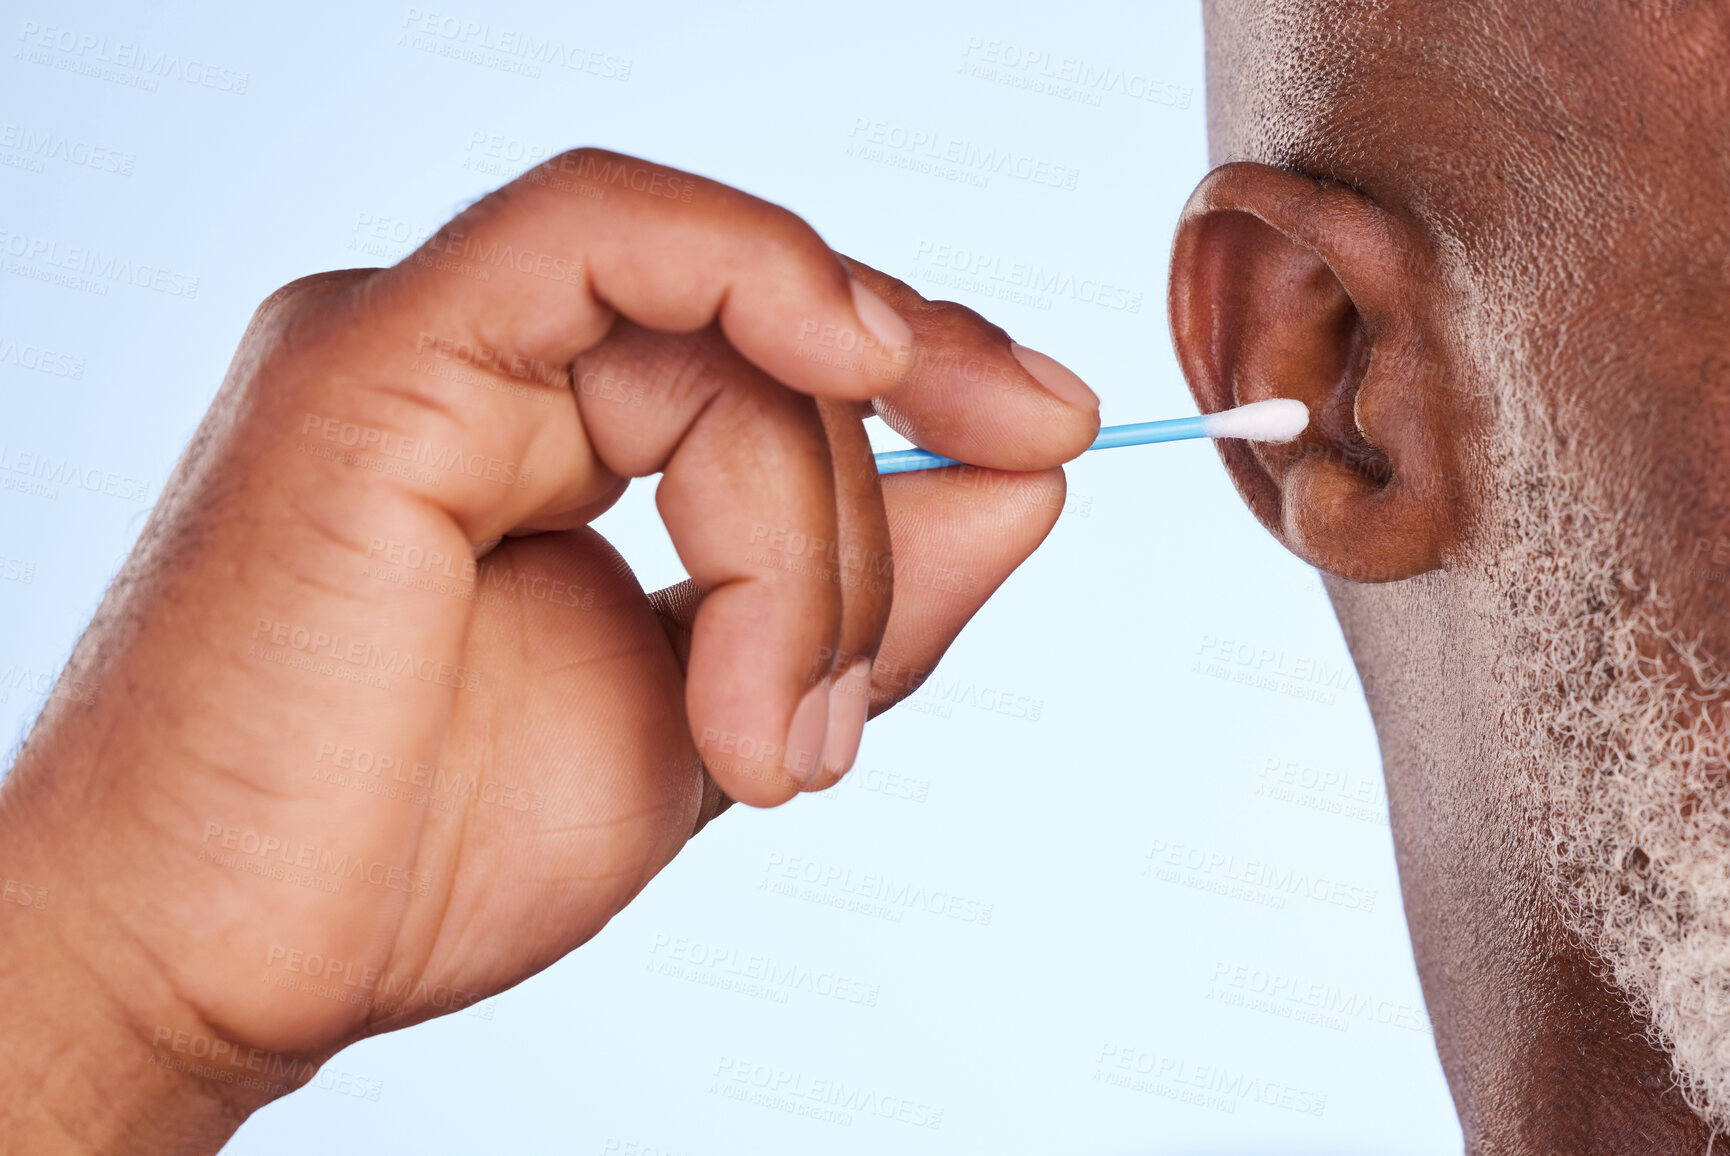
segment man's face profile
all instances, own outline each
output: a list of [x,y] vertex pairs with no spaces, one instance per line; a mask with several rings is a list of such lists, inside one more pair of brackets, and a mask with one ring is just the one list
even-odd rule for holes
[[1207,7],[1210,136],[1216,170],[1191,199],[1174,252],[1172,317],[1181,359],[1204,405],[1299,395],[1319,418],[1298,449],[1224,448],[1238,487],[1262,521],[1306,560],[1350,580],[1329,586],[1377,721],[1415,950],[1469,1147],[1517,1135],[1579,1136],[1578,1150],[1664,1135],[1692,1145],[1707,1121],[1730,1126],[1730,682],[1725,574],[1709,550],[1730,532],[1730,431],[1722,415],[1730,380],[1730,214],[1725,214],[1728,9],[1717,4],[1273,4],[1222,0]]

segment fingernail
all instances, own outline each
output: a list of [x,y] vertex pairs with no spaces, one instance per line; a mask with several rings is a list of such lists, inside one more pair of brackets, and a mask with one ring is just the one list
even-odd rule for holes
[[881,298],[857,280],[852,279],[851,290],[856,312],[860,320],[876,339],[892,353],[912,344],[913,334],[910,326]]
[[1070,404],[1086,408],[1097,408],[1099,404],[1098,396],[1075,374],[1053,358],[1011,341],[1010,351],[1023,368],[1053,395]]
[[829,713],[830,687],[826,679],[806,693],[796,709],[789,728],[783,765],[801,785],[807,785],[815,778],[821,764]]
[[835,775],[845,774],[856,760],[869,707],[871,661],[863,658],[855,661],[834,684],[829,693],[827,720],[821,764]]

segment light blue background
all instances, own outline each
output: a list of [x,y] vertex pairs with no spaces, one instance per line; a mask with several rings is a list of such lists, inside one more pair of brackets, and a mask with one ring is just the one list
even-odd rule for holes
[[[1047,544],[976,619],[920,694],[868,729],[858,770],[830,797],[804,798],[771,813],[736,809],[698,838],[597,940],[538,977],[464,1014],[350,1047],[309,1087],[259,1113],[226,1149],[242,1156],[301,1153],[1066,1153],[1457,1152],[1461,1145],[1409,955],[1371,725],[1320,582],[1252,522],[1205,443],[1094,454],[1070,468],[1070,505]],[[1201,24],[1193,3],[807,5],[763,2],[599,6],[465,0],[462,7],[321,1],[288,6],[180,3],[150,14],[119,3],[4,4],[0,70],[0,726],[21,738],[212,394],[255,303],[280,283],[318,269],[393,262],[461,206],[527,164],[487,157],[594,143],[697,171],[790,206],[844,252],[976,309],[1074,368],[1100,392],[1108,423],[1193,413],[1171,355],[1163,301],[1171,227],[1205,164]],[[989,903],[988,926],[905,907],[898,923],[776,893],[769,866],[803,860]],[[832,1123],[722,1096],[717,1072],[745,1062],[942,1109],[938,1130],[862,1111]],[[877,124],[1074,170],[1073,190],[993,173],[982,188],[859,153]],[[642,483],[600,522],[652,588],[682,578]],[[44,283],[39,241],[160,269],[191,297],[109,280],[104,292]],[[877,991],[869,1007],[782,982],[770,998],[713,985],[755,955]],[[35,482],[12,467],[27,452],[138,483],[145,500]],[[507,72],[506,38],[526,34],[590,51],[591,68]],[[408,28],[419,11],[488,25],[468,60],[447,54],[462,38]],[[1068,59],[1107,79],[1061,94],[1026,87]],[[168,75],[133,61],[83,73],[126,42],[181,61]],[[1074,288],[1019,298],[1003,275],[1021,262]],[[1114,1055],[1165,1073],[1131,1088],[1105,1081]],[[40,48],[23,35],[34,23],[106,45]],[[1314,898],[1288,881],[1342,883],[1366,911]],[[1142,297],[1135,312],[1091,301],[1099,282]],[[977,258],[989,268],[966,284],[944,280]]]

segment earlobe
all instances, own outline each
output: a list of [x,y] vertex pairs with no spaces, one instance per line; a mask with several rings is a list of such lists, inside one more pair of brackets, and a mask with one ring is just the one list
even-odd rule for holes
[[1172,256],[1170,316],[1178,358],[1198,404],[1204,413],[1274,397],[1296,397],[1311,408],[1311,425],[1293,444],[1217,443],[1234,482],[1258,519],[1300,557],[1323,570],[1358,581],[1400,580],[1442,566],[1456,537],[1458,481],[1455,448],[1464,420],[1437,336],[1439,288],[1429,275],[1428,244],[1415,225],[1396,219],[1353,189],[1258,164],[1238,163],[1215,169],[1194,192],[1180,222]]

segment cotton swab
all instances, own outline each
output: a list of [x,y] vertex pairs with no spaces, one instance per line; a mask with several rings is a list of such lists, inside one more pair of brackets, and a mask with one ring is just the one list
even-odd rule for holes
[[[1266,400],[1207,415],[1104,427],[1088,450],[1202,438],[1235,438],[1266,442],[1289,442],[1301,434],[1310,420],[1307,406],[1299,400],[1282,398]],[[875,454],[875,459],[879,475],[938,468],[963,463],[917,448]]]

